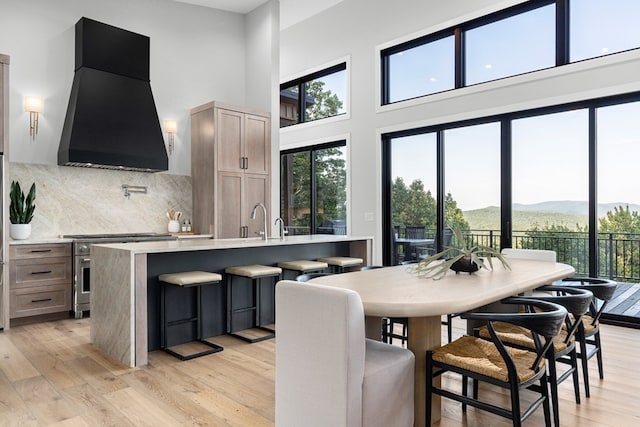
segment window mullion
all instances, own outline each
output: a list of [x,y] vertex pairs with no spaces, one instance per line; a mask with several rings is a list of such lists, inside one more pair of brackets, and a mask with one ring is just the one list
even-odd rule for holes
[[464,87],[465,83],[465,68],[464,59],[465,55],[464,38],[464,32],[461,27],[457,27],[454,31],[454,40],[455,52],[454,56],[455,60],[454,69],[455,74],[454,81],[454,88],[460,88]]
[[569,31],[570,23],[569,4],[569,0],[556,0],[556,67],[570,63],[570,48]]

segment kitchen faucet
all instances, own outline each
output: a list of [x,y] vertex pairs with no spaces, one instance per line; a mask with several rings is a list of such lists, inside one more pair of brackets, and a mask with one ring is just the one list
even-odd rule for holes
[[250,217],[252,219],[256,219],[256,212],[258,207],[261,207],[263,211],[263,218],[264,222],[263,226],[264,226],[262,234],[262,240],[267,240],[267,230],[268,226],[267,219],[267,210],[264,204],[260,203],[256,203],[253,208],[251,212]]
[[284,240],[285,233],[286,234],[288,234],[288,230],[285,230],[285,226],[284,221],[281,217],[277,217],[274,223],[275,225],[279,225],[279,232],[280,240]]

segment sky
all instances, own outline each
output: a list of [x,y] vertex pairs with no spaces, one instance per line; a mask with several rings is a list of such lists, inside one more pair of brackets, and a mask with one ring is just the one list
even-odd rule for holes
[[[513,202],[528,204],[546,201],[588,199],[588,115],[585,109],[517,120],[513,121]],[[547,6],[522,16],[513,17],[467,32],[465,41],[469,55],[465,58],[468,84],[477,83],[554,65],[554,8]],[[498,123],[445,132],[445,191],[450,192],[463,210],[476,209],[500,204],[499,176],[500,136]],[[640,203],[640,182],[638,170],[640,155],[640,102],[618,106],[601,108],[597,112],[598,168],[598,195],[600,203],[622,202]],[[570,28],[571,38],[570,54],[572,62],[640,46],[640,27],[636,22],[640,14],[640,0],[572,0]],[[452,88],[452,38],[442,40],[391,57],[391,100],[399,100]],[[420,178],[428,189],[435,190],[435,134],[401,138],[393,142],[392,176],[402,176],[407,184]],[[438,57],[437,62],[427,60]]]

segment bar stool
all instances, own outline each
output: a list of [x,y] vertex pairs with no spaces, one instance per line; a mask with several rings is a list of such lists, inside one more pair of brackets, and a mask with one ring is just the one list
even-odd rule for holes
[[296,260],[292,261],[280,262],[276,265],[284,270],[288,270],[296,272],[296,276],[303,274],[314,272],[321,272],[325,269],[328,268],[328,264],[325,262],[314,261],[308,260]]
[[[231,335],[251,343],[258,342],[275,337],[275,325],[263,325],[262,318],[263,308],[261,279],[269,277],[275,277],[274,285],[279,280],[282,273],[282,268],[263,265],[245,265],[241,266],[228,267],[224,270],[227,276],[228,314],[228,328]],[[252,296],[253,304],[236,308],[233,303],[233,299],[234,289],[232,283],[233,276],[250,279],[252,287]],[[247,313],[253,313],[252,326],[241,330],[236,330],[236,318]],[[275,318],[275,291],[271,299],[270,310],[274,315],[271,317]],[[256,335],[256,329],[268,332],[266,335]]]
[[344,273],[346,268],[359,266],[363,264],[363,259],[359,258],[351,257],[325,257],[317,259],[318,262],[324,262],[331,266],[332,271],[336,273]]
[[[190,271],[184,272],[158,275],[158,279],[161,285],[161,305],[160,310],[161,348],[166,352],[178,358],[183,361],[218,352],[223,350],[223,347],[202,338],[202,304],[201,291],[203,286],[217,284],[222,280],[221,274],[201,271]],[[196,287],[196,315],[171,321],[167,321],[166,310],[166,290],[168,286],[176,286],[182,288]],[[197,331],[195,341],[202,343],[211,348],[198,352],[185,355],[171,349],[167,344],[167,331],[169,327],[181,325],[187,323],[196,323]]]

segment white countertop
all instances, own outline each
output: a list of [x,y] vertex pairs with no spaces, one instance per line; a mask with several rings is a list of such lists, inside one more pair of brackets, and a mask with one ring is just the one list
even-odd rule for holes
[[373,237],[365,236],[323,235],[305,235],[301,236],[287,236],[282,240],[277,237],[271,237],[265,241],[259,238],[215,239],[181,239],[173,241],[158,241],[127,243],[95,244],[96,246],[129,251],[133,254],[146,253],[158,253],[192,251],[243,248],[308,244],[313,243],[325,243],[355,241],[368,240],[373,240]]
[[52,236],[47,238],[39,238],[19,240],[10,239],[8,243],[11,245],[17,245],[38,244],[55,244],[70,243],[74,240],[70,238],[64,238],[56,237]]

